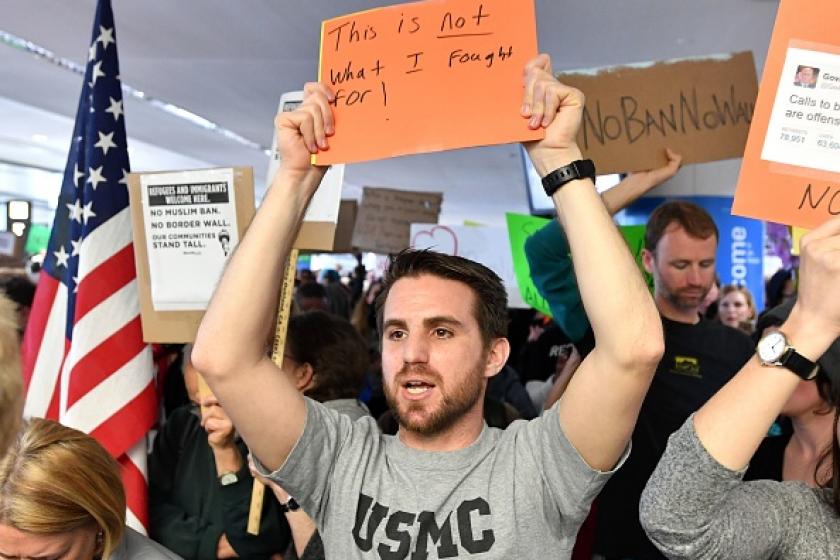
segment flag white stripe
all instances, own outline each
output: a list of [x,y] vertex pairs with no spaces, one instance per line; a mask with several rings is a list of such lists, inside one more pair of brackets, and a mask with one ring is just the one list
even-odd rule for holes
[[24,417],[41,417],[45,416],[55,389],[65,350],[65,336],[67,305],[67,287],[59,282],[51,307],[34,367],[25,404]]
[[[142,475],[148,487],[147,462],[147,438],[142,436],[138,441],[125,455],[129,460],[138,470]],[[131,509],[127,506],[126,511],[126,523],[134,529],[144,535],[147,535],[146,529],[142,525]]]
[[[135,279],[125,285],[88,312],[74,326],[72,344],[62,371],[62,384],[66,385],[69,381],[70,373],[77,363],[109,337],[139,315],[139,304]],[[67,407],[67,398],[66,387],[63,387],[61,398],[61,412],[65,411]]]
[[132,511],[127,506],[126,511],[126,525],[138,532],[146,536],[146,529]]
[[[129,361],[88,392],[70,407],[61,422],[87,433],[92,432],[145,389],[151,381],[152,362],[150,349],[146,347]],[[119,395],[121,400],[114,402],[113,395]]]
[[142,437],[127,453],[127,457],[137,468],[143,476],[148,483],[147,468],[147,441],[146,437]]
[[83,239],[79,252],[78,277],[77,286],[91,272],[129,244],[132,243],[132,233],[129,206],[121,211],[95,229]]

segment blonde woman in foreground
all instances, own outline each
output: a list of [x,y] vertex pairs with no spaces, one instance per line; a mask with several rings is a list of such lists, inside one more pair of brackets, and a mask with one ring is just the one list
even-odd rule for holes
[[46,419],[33,419],[24,423],[0,463],[0,558],[14,558],[92,560],[165,560],[180,558],[163,547],[125,526],[126,500],[117,462],[93,438],[81,432]]
[[[671,559],[782,559],[835,560],[840,557],[840,451],[836,431],[833,445],[834,467],[832,479],[820,488],[811,488],[802,482],[757,481],[745,483],[740,480],[747,465],[772,423],[802,379],[814,379],[817,359],[823,366],[838,367],[840,324],[840,218],[834,218],[807,235],[802,242],[801,282],[798,301],[778,332],[768,334],[759,342],[756,356],[670,438],[667,450],[645,490],[640,507],[642,524],[653,542]],[[835,406],[839,396],[832,396]]]

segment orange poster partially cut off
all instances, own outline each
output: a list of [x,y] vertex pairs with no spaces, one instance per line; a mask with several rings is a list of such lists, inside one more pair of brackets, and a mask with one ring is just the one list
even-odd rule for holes
[[534,0],[427,0],[365,11],[322,22],[319,81],[330,86],[336,95],[334,104],[335,134],[328,139],[330,149],[313,156],[313,162],[320,165],[365,161],[401,155],[539,139],[544,137],[544,130],[529,130],[527,119],[519,115],[523,99],[523,68],[537,53]]
[[833,215],[840,214],[840,37],[835,24],[840,17],[840,4],[835,0],[810,0],[806,2],[782,0],[777,15],[735,195],[732,213],[807,228],[814,228]]

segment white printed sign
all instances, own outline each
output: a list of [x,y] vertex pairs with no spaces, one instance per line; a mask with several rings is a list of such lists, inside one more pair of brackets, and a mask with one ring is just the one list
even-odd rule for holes
[[799,48],[788,48],[768,126],[761,155],[764,160],[833,172],[840,172],[840,55]]
[[463,257],[483,264],[495,272],[502,280],[508,295],[508,306],[512,308],[528,308],[521,296],[515,277],[513,262],[509,244],[508,232],[506,228],[486,226],[463,226],[413,223],[410,232],[410,246],[415,249],[427,249],[446,254]]
[[141,175],[140,179],[144,226],[149,263],[152,304],[156,311],[205,310],[228,257],[239,241],[232,168]]
[[[344,164],[338,164],[330,167],[316,191],[304,216],[304,222],[322,222],[337,223],[344,175]],[[278,112],[286,112],[293,111],[302,103],[304,93],[300,91],[284,93],[281,97],[278,108]],[[271,151],[272,155],[267,172],[268,189],[281,163],[280,153],[277,147],[277,141],[275,133]]]

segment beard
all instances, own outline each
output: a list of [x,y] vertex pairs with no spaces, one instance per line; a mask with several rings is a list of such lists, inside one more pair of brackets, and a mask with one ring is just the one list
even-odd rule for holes
[[679,289],[675,291],[667,290],[666,297],[671,304],[678,308],[688,310],[698,308],[702,303],[712,286],[707,287],[696,287]]
[[[385,384],[383,388],[388,405],[401,429],[405,429],[426,436],[434,435],[445,431],[453,425],[482,399],[482,392],[484,388],[483,362],[477,362],[467,373],[461,382],[445,393],[441,383],[442,377],[438,372],[424,365],[404,365],[394,378],[392,384]],[[429,404],[426,400],[401,402],[398,395],[406,379],[412,374],[420,374],[425,379],[431,380],[440,394],[440,401],[437,405]]]

